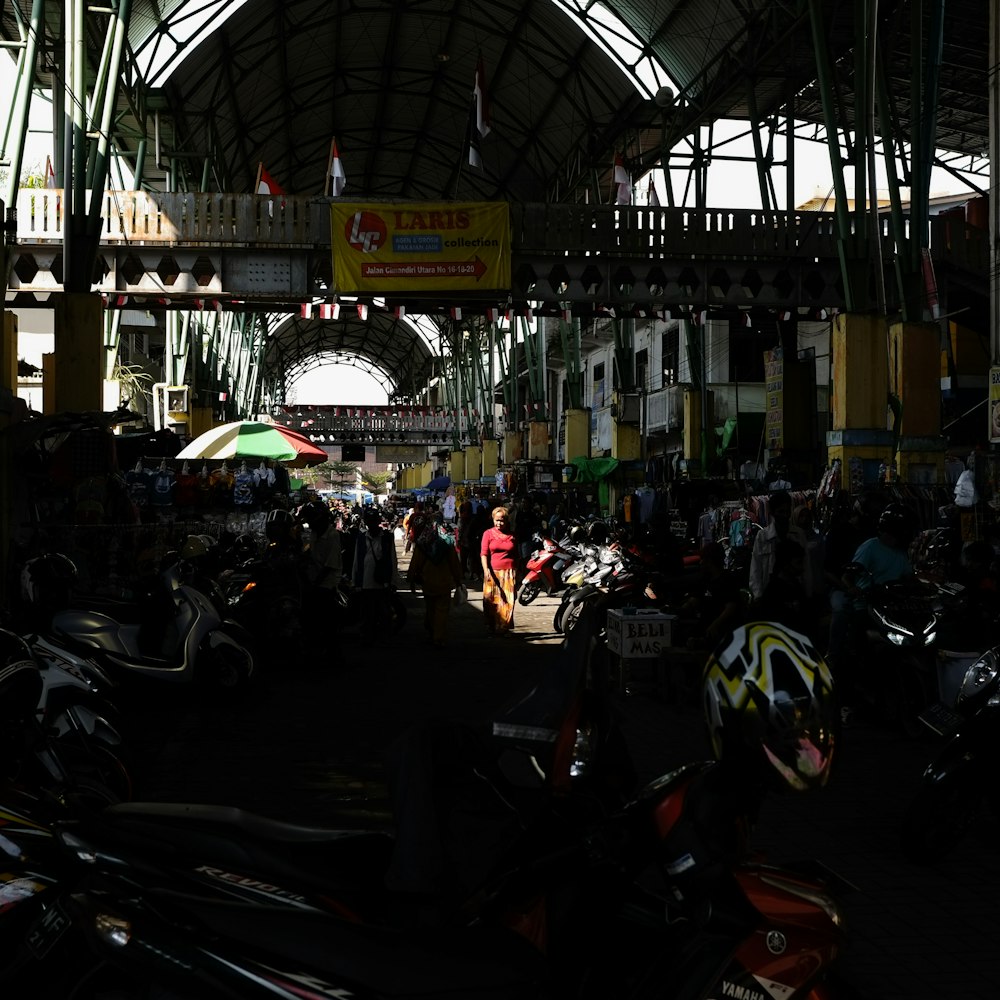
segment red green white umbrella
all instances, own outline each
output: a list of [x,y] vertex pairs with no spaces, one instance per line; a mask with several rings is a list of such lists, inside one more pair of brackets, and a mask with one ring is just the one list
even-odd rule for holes
[[253,421],[239,421],[220,425],[200,435],[183,448],[176,457],[180,459],[229,460],[257,461],[267,459],[296,467],[316,465],[329,460],[328,453],[316,446],[301,434],[283,425]]

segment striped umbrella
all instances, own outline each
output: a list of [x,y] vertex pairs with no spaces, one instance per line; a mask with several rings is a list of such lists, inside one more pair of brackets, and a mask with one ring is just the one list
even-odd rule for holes
[[220,425],[198,436],[178,453],[177,459],[254,460],[270,459],[293,467],[317,465],[330,460],[328,453],[316,446],[301,434],[283,425],[252,421],[239,421]]

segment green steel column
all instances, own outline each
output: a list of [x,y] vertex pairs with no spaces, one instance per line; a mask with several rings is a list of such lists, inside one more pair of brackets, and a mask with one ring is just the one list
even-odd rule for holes
[[848,311],[853,311],[857,306],[853,277],[853,267],[849,267],[853,252],[847,194],[837,128],[833,82],[833,73],[822,18],[823,9],[820,0],[808,0],[816,66],[828,146],[835,197],[835,214],[838,232],[838,249],[844,288],[845,304]]
[[[16,198],[23,162],[24,143],[28,128],[29,113],[41,22],[44,10],[44,0],[33,0],[30,20],[27,25],[19,24],[21,37],[15,77],[15,90],[9,105],[10,109],[4,129],[0,158],[9,161],[9,171],[6,183],[0,190],[0,199],[9,208],[16,206]],[[13,5],[14,14],[20,19],[20,5]],[[7,273],[5,268],[3,277],[5,287]]]
[[568,409],[580,409],[583,405],[583,372],[580,342],[581,338],[580,323],[579,318],[573,318],[571,322],[561,318],[558,322],[565,368],[568,398]]
[[634,338],[635,320],[629,317],[622,320],[612,319],[612,328],[614,336],[614,350],[618,384],[613,387],[627,392],[635,389]]

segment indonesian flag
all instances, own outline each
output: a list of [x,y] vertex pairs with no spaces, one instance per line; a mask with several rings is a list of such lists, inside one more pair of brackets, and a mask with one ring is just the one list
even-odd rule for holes
[[339,197],[344,191],[346,184],[346,177],[335,138],[331,142],[330,155],[328,169],[328,180],[329,194],[333,197]]
[[56,184],[55,174],[51,158],[47,154],[46,161],[44,185],[46,189],[56,189]]
[[487,90],[484,66],[481,54],[478,60],[473,93],[475,98],[476,114],[476,127],[480,136],[484,137],[490,133],[491,128],[489,98]]
[[312,310],[313,304],[310,302],[304,302],[300,304],[300,317],[303,319],[311,319],[312,315]]
[[477,65],[474,83],[467,138],[469,164],[479,169],[483,169],[483,164],[479,141],[489,134],[491,129],[489,100],[482,57],[480,56]]
[[258,170],[257,185],[256,189],[258,194],[270,195],[283,194],[287,193],[259,162]]
[[620,154],[616,153],[614,159],[614,163],[613,182],[616,187],[616,204],[621,205],[631,205],[632,195],[631,181],[625,167],[624,162]]
[[469,165],[479,169],[483,169],[483,163],[480,148],[480,134],[476,125],[477,108],[476,99],[473,94],[467,129],[467,145]]

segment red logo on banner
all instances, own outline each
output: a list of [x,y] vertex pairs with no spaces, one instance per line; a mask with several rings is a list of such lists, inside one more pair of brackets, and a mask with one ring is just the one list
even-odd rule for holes
[[364,253],[377,251],[386,243],[387,231],[384,221],[377,215],[373,213],[359,210],[348,219],[345,228],[345,234],[347,241],[354,249]]

